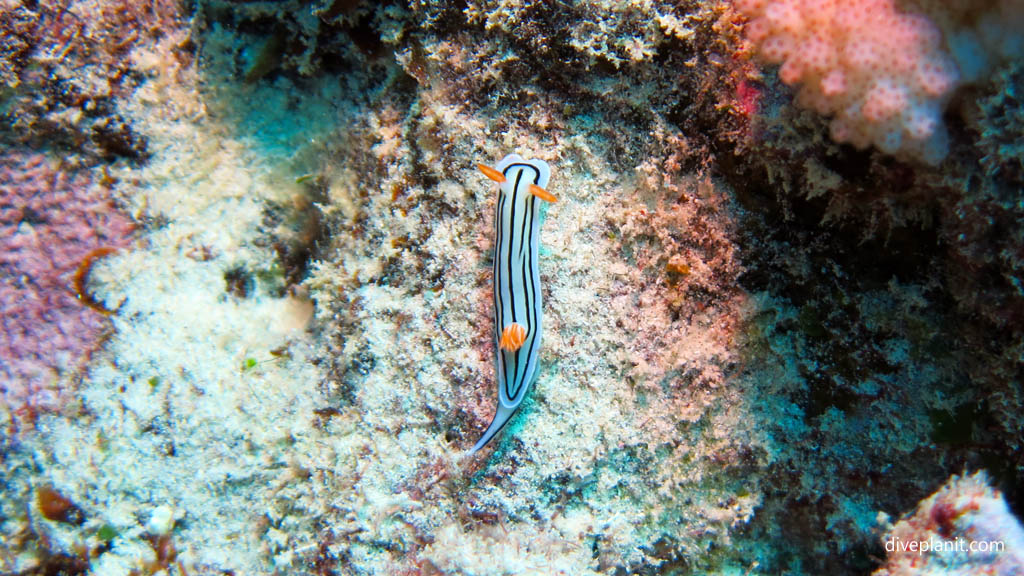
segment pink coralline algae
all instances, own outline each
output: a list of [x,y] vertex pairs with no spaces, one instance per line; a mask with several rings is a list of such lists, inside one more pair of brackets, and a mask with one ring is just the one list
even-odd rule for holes
[[76,276],[81,277],[93,254],[102,249],[127,247],[134,227],[130,219],[115,208],[103,187],[94,185],[87,173],[62,167],[58,161],[37,153],[4,152],[0,157],[0,309],[3,325],[0,335],[0,394],[3,398],[4,420],[19,421],[18,413],[32,415],[36,410],[57,408],[62,395],[62,381],[76,370],[97,344],[105,325],[104,315],[81,301],[76,290]]

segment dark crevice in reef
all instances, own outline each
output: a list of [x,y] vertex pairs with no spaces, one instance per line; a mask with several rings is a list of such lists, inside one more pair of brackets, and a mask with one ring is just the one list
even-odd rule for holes
[[[380,36],[373,18],[394,2],[371,3],[357,1],[335,2],[322,10],[314,12],[318,20],[318,26],[312,36],[296,18],[312,8],[298,1],[291,11],[283,3],[276,12],[247,12],[243,5],[233,9],[230,4],[203,4],[197,16],[200,22],[215,23],[243,34],[265,39],[249,66],[240,68],[240,73],[246,82],[271,81],[281,74],[301,87],[307,78],[295,68],[294,62],[309,59],[309,70],[315,70],[316,77],[331,76],[342,78],[347,74],[363,70],[368,66],[389,66],[394,55]],[[365,11],[357,10],[363,7],[373,8]]]
[[[877,225],[868,219],[853,218],[836,223],[825,223],[832,200],[828,193],[811,198],[776,192],[785,188],[799,189],[807,184],[795,178],[787,182],[770,182],[765,173],[756,169],[724,173],[736,191],[736,199],[744,210],[743,232],[746,271],[741,279],[745,288],[754,291],[770,289],[800,305],[811,295],[803,291],[808,287],[840,283],[857,290],[884,288],[893,278],[905,283],[924,283],[935,275],[935,270],[947,250],[934,225],[909,225],[869,231]],[[805,257],[811,265],[804,276],[794,275],[784,267],[788,258]],[[825,267],[842,274],[821,273]],[[765,254],[765,250],[773,251],[770,257]],[[947,306],[951,303],[947,296],[944,302]],[[932,212],[931,221],[938,217]]]
[[[372,25],[373,14],[371,13],[364,16],[349,27],[345,31],[354,44],[365,57],[372,60],[389,54],[389,48],[381,39],[378,32]],[[329,40],[328,31],[322,31],[321,38],[317,41],[324,42]]]

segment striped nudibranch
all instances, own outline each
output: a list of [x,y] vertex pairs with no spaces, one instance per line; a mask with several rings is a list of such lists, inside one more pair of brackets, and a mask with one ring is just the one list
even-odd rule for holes
[[516,154],[509,154],[493,168],[483,165],[477,166],[487,177],[499,183],[500,188],[495,215],[496,236],[493,262],[494,332],[496,347],[496,378],[498,386],[498,403],[493,420],[469,454],[475,453],[491,441],[509,421],[520,405],[537,375],[542,320],[540,278],[538,270],[538,253],[540,224],[540,200],[553,202],[557,199],[546,190],[550,175],[549,165],[541,160],[526,160]]

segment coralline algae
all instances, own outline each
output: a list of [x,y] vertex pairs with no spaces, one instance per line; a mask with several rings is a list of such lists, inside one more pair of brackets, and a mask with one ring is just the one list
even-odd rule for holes
[[22,150],[9,150],[0,155],[0,308],[3,314],[3,328],[0,332],[0,395],[6,408],[0,421],[10,431],[32,425],[38,411],[53,410],[68,400],[60,382],[70,380],[88,362],[88,355],[102,344],[105,322],[102,306],[87,307],[83,302],[92,299],[85,284],[96,254],[128,248],[135,226],[114,204],[107,189],[92,180],[85,169],[62,165],[51,157]]
[[[937,169],[830,141],[827,120],[795,107],[791,91],[748,57],[743,18],[730,3],[618,2],[369,3],[296,0],[278,3],[201,2],[185,20],[150,29],[99,57],[130,80],[88,124],[117,116],[146,154],[84,155],[140,229],[138,245],[109,256],[89,276],[96,301],[119,303],[109,338],[78,374],[53,383],[72,400],[37,418],[37,430],[5,441],[0,570],[11,573],[330,574],[914,574],[915,564],[886,553],[883,532],[907,538],[966,529],[975,518],[999,518],[1009,539],[1022,496],[1020,354],[1024,300],[1018,284],[1020,235],[1019,62],[993,69],[995,84],[976,87],[979,105],[948,115],[951,153]],[[464,456],[493,414],[492,231],[496,195],[474,167],[511,151],[546,161],[557,171],[541,243],[545,329],[540,379],[506,433],[472,459]],[[18,86],[50,86],[19,59],[54,53],[52,37],[20,35],[30,48],[10,49],[14,115],[37,119]],[[38,508],[41,487],[75,507],[74,523]],[[72,14],[107,14],[115,3],[72,1]],[[12,2],[0,25],[15,30],[11,15],[52,7]],[[89,51],[76,44],[67,71],[88,67]],[[949,476],[985,467],[989,477],[962,476],[928,498]],[[976,497],[986,516],[955,507]],[[882,512],[892,516],[919,511],[892,526]]]

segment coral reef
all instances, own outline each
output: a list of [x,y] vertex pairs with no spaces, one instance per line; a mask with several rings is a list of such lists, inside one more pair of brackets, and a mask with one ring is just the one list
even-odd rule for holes
[[3,328],[0,332],[0,394],[3,398],[3,423],[13,425],[15,413],[24,412],[30,419],[35,410],[57,408],[69,378],[83,366],[89,353],[99,345],[107,322],[101,312],[82,301],[91,299],[84,278],[95,252],[128,247],[134,227],[132,221],[114,206],[107,188],[92,181],[87,172],[73,166],[64,166],[46,155],[20,150],[8,150],[0,155],[0,243],[0,307],[3,317]]
[[[286,122],[292,105],[281,91],[231,85],[235,92],[201,91],[195,66],[181,66],[173,56],[189,31],[168,30],[160,43],[136,48],[131,59],[146,79],[132,95],[118,103],[118,110],[149,143],[153,156],[144,164],[120,163],[109,167],[110,184],[143,226],[144,241],[107,258],[92,269],[92,297],[117,309],[108,318],[113,330],[82,371],[75,404],[62,414],[42,414],[35,433],[3,453],[5,465],[0,568],[4,573],[52,573],[60,563],[101,574],[210,573],[228,570],[250,574],[271,572],[269,548],[288,527],[271,523],[266,514],[282,484],[307,479],[290,456],[291,448],[312,429],[319,374],[310,360],[310,341],[303,331],[313,312],[307,298],[288,287],[286,273],[265,226],[271,206],[290,206],[303,188],[294,181],[311,168],[298,152],[317,134],[313,119],[327,118],[330,108],[305,105],[306,123]],[[36,486],[48,485],[78,508],[77,523],[51,521],[37,505]],[[337,83],[324,84],[323,93],[337,99]],[[243,101],[252,101],[256,109],[238,109]],[[233,289],[241,275],[247,290]],[[208,66],[217,71],[224,61],[217,59]],[[251,127],[252,133],[235,132],[237,126]]]
[[[985,69],[989,81],[961,86],[944,118],[952,134],[951,151],[939,170],[924,170],[918,163],[896,160],[878,151],[861,151],[827,140],[827,125],[818,115],[794,109],[788,89],[771,74],[751,77],[758,97],[747,142],[737,150],[744,154],[726,174],[752,219],[741,228],[751,234],[740,243],[752,249],[743,259],[750,272],[744,282],[748,289],[762,288],[803,310],[810,303],[816,326],[825,327],[824,350],[859,348],[867,341],[849,339],[857,323],[837,319],[864,317],[850,301],[871,302],[857,295],[862,290],[908,290],[906,296],[934,315],[921,316],[894,328],[909,339],[912,349],[927,352],[933,362],[953,368],[946,358],[955,357],[961,368],[946,377],[949,383],[958,382],[952,405],[928,408],[946,415],[932,417],[939,437],[950,439],[949,428],[973,466],[988,466],[1015,503],[1021,497],[1014,487],[1022,474],[1021,370],[1019,348],[1024,292],[1019,290],[1021,221],[1016,191],[1020,189],[1019,151],[1011,142],[1020,131],[1020,60],[1001,60],[1010,41],[991,48]],[[919,9],[931,15],[945,38],[980,23],[951,7],[926,3]],[[944,334],[945,352],[935,355],[938,348],[911,343],[926,334]],[[1018,6],[993,3],[984,14],[1006,14],[1005,22],[1016,22]],[[828,371],[830,395],[840,394],[845,386]],[[992,27],[992,37],[1012,38]],[[874,254],[870,261],[859,255]]]
[[991,488],[985,473],[979,472],[973,475],[954,476],[936,492],[922,501],[915,511],[891,526],[882,540],[889,555],[886,564],[872,574],[876,576],[901,576],[957,574],[989,574],[996,576],[1020,575],[1024,568],[1024,527],[1010,512],[1000,492]]
[[[952,473],[985,468],[1014,511],[1023,501],[1020,235],[1019,65],[987,61],[992,83],[960,87],[978,98],[949,98],[949,155],[937,170],[833,142],[821,116],[793,106],[790,88],[754,67],[742,37],[743,19],[728,2],[650,0],[399,2],[209,0],[196,4],[191,23],[171,18],[159,33],[140,33],[117,58],[130,72],[107,101],[146,154],[117,154],[96,172],[146,228],[138,247],[94,262],[84,300],[113,308],[110,337],[82,369],[74,412],[40,414],[36,432],[2,453],[7,469],[0,507],[0,569],[13,573],[91,570],[95,573],[497,574],[502,573],[631,574],[863,574],[880,568],[879,513],[908,510]],[[490,285],[495,189],[474,167],[514,151],[552,164],[551,192],[561,199],[546,210],[541,242],[545,328],[537,385],[501,438],[473,457],[465,454],[492,416],[494,391]],[[89,71],[108,59],[101,50],[69,54]],[[36,126],[40,117],[16,89],[19,117]],[[69,136],[86,158],[112,158]],[[31,67],[12,67],[14,78],[31,78]],[[14,63],[38,49],[10,49]]]
[[357,0],[286,0],[282,2],[203,2],[197,6],[197,19],[215,26],[223,25],[256,33],[253,44],[247,45],[240,55],[244,68],[241,72],[246,82],[251,83],[277,75],[283,70],[292,71],[302,76],[316,76],[328,71],[343,72],[348,62],[375,58],[382,50],[381,36],[385,36],[395,17],[404,12],[401,6],[393,3],[383,3],[374,10],[374,3]]

